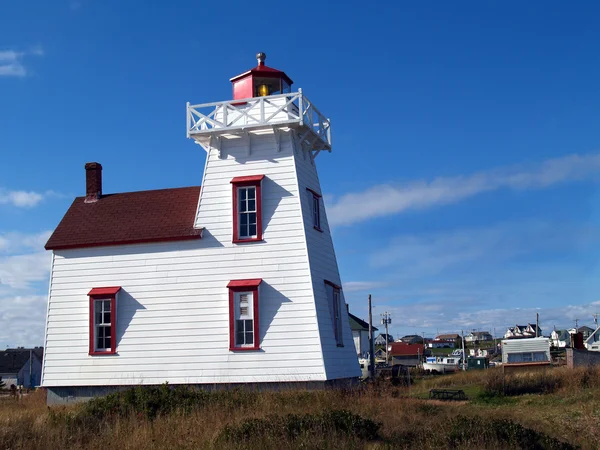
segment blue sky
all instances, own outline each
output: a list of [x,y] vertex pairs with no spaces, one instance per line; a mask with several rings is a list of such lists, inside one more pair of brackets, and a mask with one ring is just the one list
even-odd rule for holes
[[385,310],[392,312],[392,334],[452,332],[475,328],[502,331],[511,324],[532,322],[539,311],[543,330],[574,325],[573,319],[592,325],[591,313],[600,311],[600,195],[600,108],[600,29],[597,25],[600,6],[594,2],[417,2],[367,8],[363,2],[301,2],[287,7],[280,1],[218,3],[69,0],[20,2],[0,0],[0,345],[42,345],[49,263],[43,244],[75,196],[84,194],[84,162],[99,161],[104,165],[104,192],[118,192],[200,184],[205,152],[184,137],[184,104],[230,99],[229,78],[254,66],[256,51],[267,52],[267,64],[285,71],[333,122],[334,151],[317,159],[347,301],[355,314],[366,318],[366,296],[373,293],[375,318]]

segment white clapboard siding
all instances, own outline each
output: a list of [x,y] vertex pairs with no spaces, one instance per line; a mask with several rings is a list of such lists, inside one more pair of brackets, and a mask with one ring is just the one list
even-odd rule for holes
[[[316,168],[307,153],[302,154],[292,132],[281,135],[279,152],[272,133],[243,139],[222,141],[220,154],[215,148],[208,153],[196,218],[195,226],[204,229],[201,240],[64,250],[55,252],[51,277],[42,385],[47,387],[72,386],[99,386],[170,383],[180,384],[319,381],[360,376],[346,312],[344,308],[344,347],[337,347],[323,283],[325,279],[341,284],[324,208],[321,215],[323,234],[313,229],[310,203],[305,188],[320,191]],[[259,351],[229,352],[229,280],[263,278],[259,293]],[[232,244],[232,177],[265,174],[262,185],[263,242]],[[89,289],[103,286],[122,286],[117,301],[117,355],[89,356]]]
[[[340,286],[342,285],[334,250],[323,199],[320,203],[320,223],[322,232],[313,228],[312,193],[306,189],[312,190],[322,195],[316,167],[316,161],[308,157],[297,157],[296,164],[302,207],[303,218],[312,278],[325,367],[328,379],[345,378],[360,376],[360,369],[357,358],[345,303],[343,289],[341,293],[342,299],[342,335],[343,347],[338,347],[335,341],[333,323],[325,289],[325,279]],[[295,146],[301,147],[298,141]]]

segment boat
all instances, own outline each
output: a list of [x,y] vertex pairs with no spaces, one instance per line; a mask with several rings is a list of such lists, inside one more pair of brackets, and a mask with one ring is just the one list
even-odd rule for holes
[[423,368],[425,371],[439,373],[451,373],[460,370],[463,356],[461,350],[455,350],[452,354],[444,356],[433,356],[427,357],[423,363]]

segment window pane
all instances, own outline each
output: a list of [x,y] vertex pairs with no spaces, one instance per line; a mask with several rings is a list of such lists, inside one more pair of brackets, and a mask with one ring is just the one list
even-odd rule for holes
[[257,217],[256,213],[250,213],[248,214],[249,218],[249,223],[255,225],[256,223],[256,217]]
[[110,334],[106,337],[105,338],[105,347],[103,348],[110,349],[111,347],[111,339]]
[[256,196],[255,188],[253,186],[252,188],[248,188],[248,190],[247,195],[249,200],[254,200]]
[[256,205],[255,200],[249,200],[248,203],[248,211],[256,211]]
[[240,200],[244,201],[246,200],[246,196],[247,194],[246,189],[242,189],[244,188],[240,189],[239,188],[239,192]]
[[104,315],[104,322],[102,323],[109,324],[111,321],[110,316],[110,312],[105,312]]
[[257,234],[257,229],[256,224],[252,224],[254,225],[250,225],[249,230],[249,236],[256,236]]
[[110,312],[110,308],[111,304],[110,300],[105,300],[104,303],[104,309],[105,313],[106,311]]
[[96,308],[95,315],[95,323],[96,325],[101,323],[102,319],[102,313],[99,308]]
[[242,212],[240,213],[247,211],[246,204],[246,200],[240,200],[239,208],[239,212]]
[[252,345],[253,343],[253,333],[251,332],[246,332],[245,335],[246,339],[245,344],[249,344]]
[[242,227],[246,227],[248,223],[248,214],[241,214],[240,217],[240,219]]

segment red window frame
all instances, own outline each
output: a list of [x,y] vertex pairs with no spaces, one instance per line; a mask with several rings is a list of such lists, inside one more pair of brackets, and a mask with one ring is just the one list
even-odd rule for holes
[[[336,341],[336,345],[339,347],[344,347],[343,340],[342,319],[342,304],[341,287],[333,282],[324,279],[325,286],[329,286],[333,289],[332,304],[332,309],[333,315],[332,319],[333,325],[334,337]],[[336,303],[336,292],[338,298]],[[329,301],[329,298],[326,299]]]
[[[122,287],[103,287],[99,288],[94,288],[88,293],[89,299],[89,355],[108,355],[116,353],[116,297],[121,288]],[[95,325],[94,302],[97,300],[105,300],[110,298],[111,306],[111,349],[108,351],[97,351],[95,348]]]
[[[262,241],[263,237],[262,222],[262,198],[261,185],[264,175],[257,175],[253,176],[248,176],[236,177],[231,180],[232,189],[233,230],[233,243],[241,243]],[[256,209],[257,221],[256,225],[257,229],[257,233],[256,237],[250,238],[240,238],[239,233],[238,188],[243,187],[252,187],[252,186],[256,188]]]
[[[321,227],[321,200],[322,196],[311,188],[307,188],[307,191],[312,194],[311,203],[311,212],[313,228],[321,233],[323,231]],[[318,208],[317,211],[317,224],[315,224],[315,216],[314,203],[316,200]]]
[[[227,286],[229,290],[229,318],[230,338],[229,351],[254,351],[260,349],[259,336],[259,299],[258,288],[263,279],[246,279],[242,280],[232,280]],[[252,292],[253,300],[253,346],[236,346],[235,341],[235,292]]]

